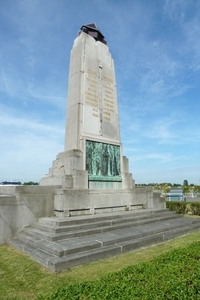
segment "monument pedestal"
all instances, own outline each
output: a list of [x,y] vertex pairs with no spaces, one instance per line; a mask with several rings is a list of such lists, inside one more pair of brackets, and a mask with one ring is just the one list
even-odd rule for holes
[[54,203],[55,215],[59,217],[74,216],[92,214],[97,214],[111,212],[124,211],[129,210],[149,208],[148,205],[149,199],[153,197],[152,188],[144,189],[133,189],[135,188],[125,190],[121,189],[117,190],[111,189],[105,190],[107,189],[91,189],[83,190],[79,189],[75,190],[69,189],[57,189],[54,198]]
[[40,186],[48,186],[59,185],[66,189],[128,189],[133,188],[135,184],[131,173],[129,173],[129,168],[128,159],[124,156],[122,157],[121,172],[119,176],[114,176],[88,175],[88,171],[82,169],[83,163],[83,155],[82,151],[78,150],[72,150],[59,153],[51,168],[49,170],[49,174],[45,177],[40,180]]

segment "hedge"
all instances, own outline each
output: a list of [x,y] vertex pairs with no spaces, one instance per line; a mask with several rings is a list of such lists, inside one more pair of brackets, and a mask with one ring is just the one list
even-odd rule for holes
[[186,202],[170,201],[166,201],[166,206],[169,210],[174,211],[175,211],[180,214],[185,214],[198,215],[199,217],[200,213],[200,202]]

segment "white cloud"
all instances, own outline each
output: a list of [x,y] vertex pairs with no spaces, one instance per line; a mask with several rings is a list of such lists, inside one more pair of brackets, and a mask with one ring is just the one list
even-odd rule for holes
[[185,11],[189,5],[189,3],[192,1],[188,0],[176,0],[172,1],[168,0],[165,0],[164,9],[165,14],[170,18],[173,22],[182,20],[183,19],[185,15]]

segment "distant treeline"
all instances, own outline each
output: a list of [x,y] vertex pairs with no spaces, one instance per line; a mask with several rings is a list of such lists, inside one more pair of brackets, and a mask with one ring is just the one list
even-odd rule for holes
[[[154,186],[152,187],[156,186],[161,185],[166,185],[172,187],[182,187],[182,184],[177,183],[171,184],[173,183],[169,183],[163,182],[165,183],[149,183],[147,184],[143,183],[139,184],[135,184],[135,186]],[[194,184],[189,184],[192,186],[194,186]]]
[[30,181],[28,182],[24,182],[23,185],[39,185],[39,183],[38,182],[34,182]]

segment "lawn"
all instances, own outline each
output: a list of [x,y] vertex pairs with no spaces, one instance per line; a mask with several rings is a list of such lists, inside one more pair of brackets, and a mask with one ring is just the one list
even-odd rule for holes
[[[198,292],[200,289],[200,255],[200,230],[193,233],[160,245],[93,263],[68,270],[58,274],[53,273],[32,260],[27,256],[22,254],[8,246],[0,246],[0,296],[2,300],[52,299],[79,299],[83,300],[90,299],[130,299],[129,296],[133,299],[200,299]],[[134,291],[137,291],[136,295],[130,294]],[[172,296],[169,291],[174,291]]]

